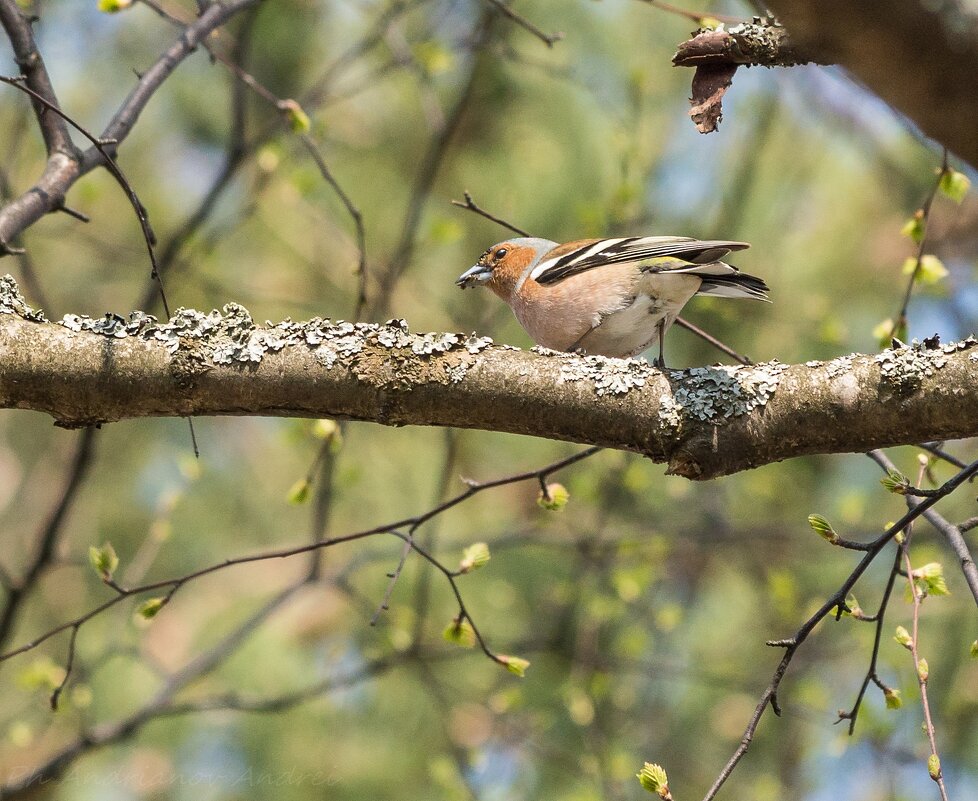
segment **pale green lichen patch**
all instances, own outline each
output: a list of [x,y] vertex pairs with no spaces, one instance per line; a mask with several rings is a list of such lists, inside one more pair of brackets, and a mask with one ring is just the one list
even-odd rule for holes
[[829,378],[835,378],[852,371],[853,361],[857,358],[857,354],[850,354],[850,355],[838,357],[825,364],[826,373]]
[[962,341],[941,345],[934,340],[927,340],[923,343],[914,341],[909,345],[885,350],[873,358],[874,362],[880,365],[881,380],[901,392],[910,392],[918,388],[925,378],[932,377],[948,363],[951,354],[974,347],[977,341],[970,337]]
[[761,63],[769,66],[776,63],[780,66],[792,66],[801,61],[785,49],[786,37],[784,30],[778,23],[770,21],[761,22],[757,17],[753,22],[744,22],[726,28],[726,32],[733,38],[737,45],[735,52],[737,57],[746,63]]
[[[660,399],[659,418],[664,427],[677,428],[684,417],[716,422],[745,414],[766,404],[775,391],[787,366],[775,361],[749,367],[708,367],[669,372],[670,381],[675,389],[672,395],[663,395]],[[646,361],[635,359],[621,359],[598,356],[565,354],[542,348],[532,348],[536,353],[560,359],[558,383],[589,381],[598,395],[623,395],[635,389],[644,387],[652,379],[663,376],[661,372]]]
[[665,428],[676,431],[682,426],[682,408],[671,395],[666,394],[661,397],[659,405],[658,416],[659,420]]
[[15,314],[29,321],[44,322],[47,320],[42,311],[33,309],[22,296],[15,280],[10,274],[0,277],[0,314]]
[[[305,322],[284,321],[277,324],[256,325],[250,313],[242,306],[229,302],[221,311],[201,312],[180,307],[166,323],[143,312],[132,312],[127,319],[111,313],[99,318],[70,314],[56,323],[73,332],[87,332],[116,339],[132,337],[161,343],[172,355],[185,349],[218,365],[258,364],[266,354],[279,351],[289,346],[304,345],[313,351],[317,360],[329,370],[340,360],[351,360],[369,346],[392,351],[407,351],[421,357],[453,352],[474,355],[493,344],[491,338],[465,334],[437,333],[412,334],[404,320],[392,320],[382,325],[329,320],[317,317]],[[32,309],[23,298],[13,278],[8,275],[0,278],[0,313],[12,313],[31,321],[47,322],[43,314]],[[448,381],[456,382],[462,380],[473,361],[464,357],[444,366]]]
[[774,394],[780,381],[780,376],[789,367],[776,361],[749,366],[724,366],[695,368],[672,376],[681,376],[681,382],[674,392],[674,400],[683,410],[684,415],[703,421],[718,422],[743,415],[765,405]]
[[586,380],[592,382],[598,396],[609,394],[616,395],[625,394],[634,388],[644,387],[650,376],[658,373],[648,362],[635,359],[622,359],[599,356],[576,356],[535,348],[532,350],[549,355],[559,355],[565,357],[561,360],[558,383],[565,383]]

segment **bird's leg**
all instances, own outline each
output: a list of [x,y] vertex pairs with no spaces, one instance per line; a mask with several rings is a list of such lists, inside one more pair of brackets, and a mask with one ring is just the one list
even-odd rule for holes
[[582,342],[593,329],[590,329],[569,347],[566,350],[566,352],[577,355],[587,355],[587,351],[581,344]]
[[658,358],[654,360],[653,364],[660,370],[665,370],[666,368],[664,360],[664,343],[665,321],[665,317],[658,323],[659,339],[659,353]]

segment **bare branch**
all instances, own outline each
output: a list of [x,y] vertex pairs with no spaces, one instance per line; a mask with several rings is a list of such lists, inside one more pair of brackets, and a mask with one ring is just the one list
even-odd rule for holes
[[[969,588],[978,605],[978,567],[963,536],[967,525],[955,526],[934,509],[929,508],[923,514],[924,518],[943,536],[957,557]],[[896,472],[896,465],[883,453],[879,451],[874,451],[867,454],[887,472]],[[916,509],[921,503],[909,494],[905,498],[909,509]],[[940,489],[931,491],[931,495],[939,493]]]
[[[70,153],[54,152],[49,158],[43,174],[29,190],[0,209],[0,256],[4,253],[2,245],[46,214],[63,206],[65,193],[80,177],[96,167],[108,163],[103,150],[113,155],[121,142],[125,139],[148,102],[165,80],[187,56],[194,51],[203,38],[240,11],[260,1],[258,0],[228,0],[224,2],[210,4],[197,20],[186,28],[176,41],[141,78],[101,135],[96,137],[103,147],[91,147],[79,157],[74,150]],[[59,107],[47,98],[42,91],[31,95],[36,100],[47,100],[49,109]],[[13,0],[3,0],[11,5]]]
[[[31,651],[63,631],[72,630],[72,643],[79,628],[126,599],[156,591],[167,590],[164,605],[182,587],[200,578],[235,566],[263,561],[283,559],[357,541],[382,534],[392,535],[409,544],[414,551],[443,574],[450,585],[459,607],[461,617],[468,620],[484,653],[494,661],[500,662],[499,658],[489,649],[465,606],[457,582],[458,572],[448,568],[426,550],[413,542],[410,536],[403,534],[399,529],[409,527],[413,531],[422,525],[480,492],[502,486],[550,475],[597,453],[601,449],[591,448],[534,471],[519,473],[483,483],[470,482],[467,490],[425,512],[415,516],[344,535],[315,540],[305,544],[221,561],[177,577],[125,588],[111,579],[103,579],[103,583],[115,590],[116,595],[66,623],[56,626],[19,647],[0,653],[0,662]],[[315,574],[311,571],[301,583],[312,581]],[[195,668],[195,676],[202,671]]]
[[354,320],[359,320],[362,316],[367,304],[367,289],[368,273],[366,249],[366,234],[362,214],[336,179],[312,138],[308,134],[301,136],[301,141],[318,167],[321,175],[334,191],[353,221],[359,255],[357,271],[358,281],[358,288],[353,317]]
[[[245,9],[256,4],[261,0],[225,0],[224,2],[212,3],[192,24],[188,25],[178,38],[146,72],[142,73],[137,84],[105,128],[101,136],[102,140],[115,140],[118,144],[125,140],[144,108],[155,93],[174,70],[211,32]],[[84,157],[85,164],[99,161],[99,154],[88,151]]]
[[34,588],[43,572],[54,556],[57,543],[68,514],[88,473],[94,454],[96,431],[95,427],[89,427],[79,434],[76,450],[66,476],[65,483],[56,496],[55,506],[33,541],[37,543],[37,549],[22,577],[10,586],[4,607],[0,614],[0,650],[4,647],[12,631],[19,610],[28,593]]
[[711,801],[716,795],[746,753],[752,741],[761,718],[769,704],[775,714],[780,715],[777,693],[789,665],[798,649],[821,621],[835,609],[841,608],[847,596],[869,566],[896,535],[907,528],[915,520],[940,499],[947,496],[978,472],[978,460],[969,465],[940,487],[938,496],[924,500],[909,511],[874,541],[865,555],[853,569],[837,591],[789,638],[767,642],[771,646],[785,648],[785,652],[774,673],[770,683],[762,695],[750,719],[740,744],[702,800]]
[[521,15],[514,11],[507,3],[502,0],[484,0],[509,19],[522,27],[542,41],[543,43],[552,48],[554,44],[564,38],[564,34],[560,31],[553,34],[548,34]]
[[57,152],[76,160],[79,153],[72,142],[65,120],[48,112],[48,105],[58,107],[58,101],[43,59],[36,45],[29,20],[18,6],[16,0],[0,0],[0,21],[14,49],[15,61],[26,79],[27,86],[48,104],[43,104],[36,98],[31,99],[49,157]]
[[370,309],[375,316],[385,314],[397,282],[410,264],[415,250],[417,232],[425,205],[434,186],[435,180],[450,146],[474,95],[480,74],[480,61],[482,42],[488,31],[493,13],[488,11],[477,21],[473,34],[475,51],[471,57],[465,82],[447,116],[444,124],[431,141],[421,161],[415,176],[398,244],[388,267],[379,277],[379,287]]
[[474,201],[471,194],[467,190],[464,193],[465,202],[454,200],[451,201],[453,205],[469,210],[495,223],[524,237],[530,237],[530,233],[494,215],[478,206]]

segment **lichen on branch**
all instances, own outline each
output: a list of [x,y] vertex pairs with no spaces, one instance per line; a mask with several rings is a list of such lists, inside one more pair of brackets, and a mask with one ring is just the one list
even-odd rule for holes
[[474,428],[552,438],[639,452],[687,478],[706,479],[810,453],[864,452],[870,448],[978,435],[978,342],[972,339],[944,345],[930,341],[873,355],[852,355],[795,365],[773,361],[749,366],[717,366],[661,371],[645,361],[517,349],[474,334],[412,333],[402,319],[376,325],[315,319],[257,325],[244,307],[228,303],[222,311],[178,310],[166,324],[142,312],[93,318],[69,314],[53,323],[25,302],[12,278],[0,278],[0,408],[32,409],[52,415],[60,426],[72,427],[155,416],[254,415],[343,418],[393,425],[429,425]]

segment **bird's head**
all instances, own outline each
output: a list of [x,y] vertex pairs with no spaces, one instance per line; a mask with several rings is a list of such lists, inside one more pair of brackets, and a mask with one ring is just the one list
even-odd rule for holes
[[461,275],[456,281],[456,285],[463,289],[471,286],[486,285],[507,302],[529,274],[532,269],[557,243],[551,241],[537,238],[516,238],[495,244],[484,252],[475,265]]

